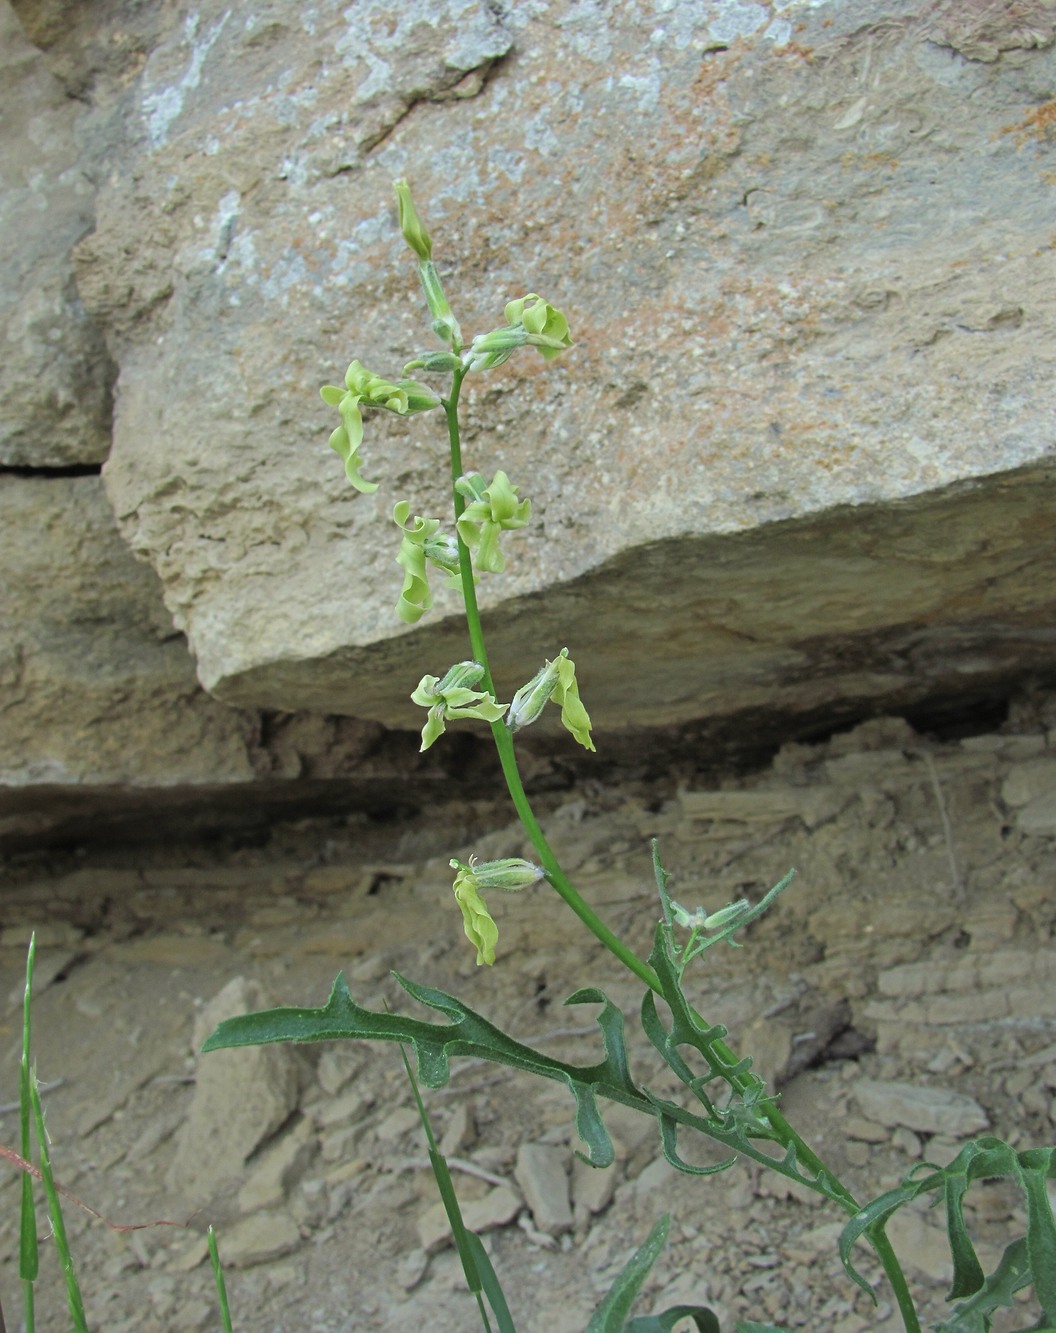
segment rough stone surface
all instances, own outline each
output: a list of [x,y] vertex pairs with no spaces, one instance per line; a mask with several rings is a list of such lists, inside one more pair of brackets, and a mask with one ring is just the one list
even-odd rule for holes
[[[244,1178],[246,1160],[294,1113],[299,1089],[296,1057],[288,1047],[274,1045],[217,1052],[198,1060],[194,1098],[179,1136],[176,1154],[169,1172],[169,1185],[184,1198],[199,1202],[214,1198],[228,1185]],[[199,1014],[195,1024],[195,1050],[223,1019],[267,1007],[261,985],[239,976],[231,980]],[[242,1258],[242,1262],[261,1262],[261,1258]],[[256,1238],[250,1250],[256,1255]]]
[[95,784],[143,786],[237,782],[252,778],[257,718],[217,704],[199,689],[183,638],[172,631],[152,571],[132,558],[118,535],[99,477],[27,478],[0,475],[0,561],[10,595],[0,605],[0,679],[4,705],[0,710],[0,782],[12,788],[25,784]]
[[234,1223],[223,1235],[223,1262],[233,1267],[247,1267],[272,1261],[296,1249],[301,1239],[299,1228],[294,1220],[283,1211],[255,1213]]
[[[481,582],[497,671],[511,689],[567,641],[598,725],[654,726],[729,715],[839,716],[998,692],[1026,674],[1055,672],[1056,490],[1053,479],[1056,306],[1051,196],[1056,52],[1052,3],[984,7],[945,0],[794,0],[779,7],[729,0],[614,6],[557,0],[498,8],[478,0],[259,5],[248,16],[217,0],[171,4],[18,2],[0,9],[4,55],[0,230],[6,331],[0,447],[8,464],[42,469],[99,463],[123,540],[158,573],[170,626],[188,638],[203,685],[245,712],[225,720],[199,696],[177,693],[182,711],[203,722],[200,766],[260,777],[237,734],[263,709],[416,724],[407,694],[419,675],[465,653],[450,599],[412,637],[396,622],[395,499],[429,515],[444,504],[444,434],[439,417],[368,422],[363,458],[378,493],[355,495],[325,443],[334,420],[316,393],[355,356],[388,373],[432,339],[393,215],[390,180],[410,175],[434,236],[437,259],[467,332],[493,327],[506,300],[534,287],[568,311],[577,347],[549,369],[531,352],[466,385],[466,465],[508,471],[534,503],[537,526],[511,540],[509,575]],[[82,703],[48,679],[53,725],[68,755],[21,737],[10,782],[125,783],[91,756],[113,745],[160,785],[197,782],[169,697],[150,689],[130,691],[146,736],[134,750],[106,734],[91,747]],[[71,605],[53,642],[59,682],[86,653]],[[113,534],[94,528],[77,547],[85,571],[107,561]],[[89,655],[123,657],[103,614]],[[12,608],[17,642],[36,611],[23,595]]]
[[72,248],[92,227],[95,191],[79,155],[75,132],[81,106],[68,97],[38,49],[25,37],[9,4],[0,2],[0,254],[0,326],[3,330],[3,355],[0,359],[0,466],[52,467],[103,462],[110,449],[111,390],[115,372],[99,327],[81,302],[73,271]]
[[[962,505],[938,522],[926,509],[868,536],[857,513],[789,532],[773,522],[902,498],[1040,462],[1052,448],[1051,358],[1038,334],[1053,321],[1046,136],[1028,117],[1052,79],[1052,54],[1018,51],[1003,64],[970,59],[909,4],[883,25],[855,2],[810,8],[777,21],[754,7],[681,5],[664,16],[549,7],[508,13],[501,36],[486,7],[469,6],[478,70],[472,97],[429,105],[447,87],[432,67],[404,73],[424,29],[413,4],[393,29],[364,15],[353,47],[337,8],[321,7],[312,25],[233,25],[218,5],[161,40],[138,85],[145,132],[131,170],[101,192],[99,229],[80,249],[82,286],[99,318],[121,321],[122,380],[107,488],[128,540],[158,568],[176,624],[188,631],[205,685],[239,703],[363,713],[397,724],[410,717],[401,667],[410,650],[391,615],[396,572],[386,514],[397,497],[428,513],[439,503],[441,433],[432,420],[371,426],[364,455],[382,490],[363,499],[344,489],[325,450],[326,417],[312,394],[354,354],[386,366],[418,347],[417,296],[390,213],[388,179],[407,170],[429,208],[439,251],[476,329],[495,322],[500,303],[524,285],[540,286],[571,311],[580,349],[550,374],[524,359],[468,390],[470,460],[509,467],[532,495],[541,526],[523,539],[510,578],[481,590],[494,616],[500,661],[575,628],[592,666],[598,714],[621,718],[648,673],[650,709],[679,717],[731,706],[723,681],[797,672],[836,691],[823,648],[860,660],[871,693],[913,647],[975,656],[976,641],[1018,611],[1026,636],[1039,621],[989,569],[989,488],[968,497],[962,523],[981,559],[944,540]],[[146,218],[163,216],[176,273],[169,298],[129,291],[124,256]],[[231,97],[249,53],[273,76]],[[429,41],[443,62],[455,7],[445,7]],[[418,642],[443,662],[452,636],[439,624]],[[1052,489],[1030,476],[1029,490],[1051,529]],[[768,606],[786,614],[790,638],[765,623]],[[1048,587],[1053,553],[1031,547]],[[1017,524],[1009,570],[1029,548]],[[665,676],[656,679],[655,639],[664,641]],[[749,648],[777,639],[763,664]],[[631,614],[639,631],[620,658]],[[582,194],[567,207],[570,170]]]

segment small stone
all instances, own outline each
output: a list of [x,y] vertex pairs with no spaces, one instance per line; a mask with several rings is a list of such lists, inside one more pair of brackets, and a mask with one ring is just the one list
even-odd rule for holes
[[634,1191],[637,1196],[641,1197],[670,1187],[678,1173],[667,1161],[663,1156],[658,1156],[649,1163],[634,1181]]
[[1056,836],[1056,789],[1032,800],[1019,811],[1017,822],[1021,832],[1037,836]]
[[615,1190],[619,1173],[616,1167],[594,1168],[577,1156],[572,1162],[571,1194],[576,1231],[583,1231],[589,1223],[590,1216],[600,1213],[611,1203]]
[[[205,1236],[196,1236],[191,1242],[183,1246],[171,1257],[167,1259],[165,1266],[168,1271],[179,1272],[190,1272],[204,1262],[208,1255],[208,1245]],[[225,1257],[221,1250],[221,1260]]]
[[904,1156],[914,1160],[920,1159],[922,1153],[922,1143],[915,1133],[903,1126],[898,1126],[891,1135],[891,1143],[893,1148]]
[[[496,1186],[481,1198],[460,1203],[463,1220],[468,1230],[478,1234],[512,1223],[524,1205],[524,1201],[510,1186]],[[449,1220],[442,1201],[437,1201],[422,1213],[417,1222],[418,1235],[425,1253],[432,1254],[452,1243]]]
[[323,1090],[332,1097],[336,1096],[355,1075],[360,1067],[360,1062],[347,1051],[347,1043],[337,1048],[325,1051],[319,1061],[316,1074],[319,1083]]
[[323,1129],[346,1122],[359,1120],[369,1108],[369,1102],[360,1092],[350,1091],[321,1104],[313,1113],[316,1123]]
[[255,1161],[238,1195],[238,1207],[244,1213],[280,1206],[290,1187],[303,1173],[315,1151],[315,1139],[310,1121],[303,1117],[295,1126],[267,1148],[259,1160]]
[[427,1272],[429,1264],[429,1256],[424,1248],[416,1247],[404,1253],[397,1267],[396,1278],[399,1285],[405,1290],[410,1291],[421,1282]]
[[[242,1177],[247,1158],[287,1120],[296,1107],[299,1081],[296,1055],[280,1044],[217,1051],[198,1058],[194,1096],[168,1177],[170,1187],[198,1203],[213,1198],[222,1187]],[[195,1047],[199,1046],[222,1019],[264,1008],[267,1002],[259,985],[237,976],[201,1011],[195,1026]]]
[[375,1136],[384,1143],[392,1143],[416,1127],[420,1128],[420,1119],[416,1110],[409,1107],[398,1107],[384,1114],[374,1129]]
[[888,1138],[888,1132],[885,1127],[864,1117],[855,1115],[847,1115],[841,1123],[844,1132],[849,1138],[872,1144],[886,1142]]
[[1008,806],[1025,808],[1041,796],[1056,794],[1056,760],[1046,757],[1015,764],[1010,767],[1001,789],[1001,797]]
[[514,1173],[530,1210],[536,1228],[545,1234],[555,1236],[571,1229],[573,1220],[569,1196],[569,1183],[566,1167],[569,1154],[564,1148],[536,1143],[522,1143],[519,1148]]
[[459,1155],[475,1143],[477,1136],[477,1129],[472,1110],[465,1102],[457,1104],[444,1131],[439,1144],[441,1154],[447,1157]]
[[225,1231],[218,1244],[223,1265],[230,1267],[247,1267],[271,1261],[296,1249],[301,1242],[300,1231],[293,1219],[283,1212],[261,1211],[239,1221]]
[[900,1126],[931,1134],[941,1134],[963,1137],[986,1129],[990,1123],[982,1107],[970,1097],[944,1089],[894,1081],[861,1080],[854,1090],[862,1110],[867,1117],[892,1128]]
[[947,1235],[940,1227],[929,1224],[919,1213],[908,1207],[897,1211],[887,1225],[887,1233],[896,1252],[904,1262],[926,1276],[940,1282],[947,1283],[952,1279],[953,1268]]

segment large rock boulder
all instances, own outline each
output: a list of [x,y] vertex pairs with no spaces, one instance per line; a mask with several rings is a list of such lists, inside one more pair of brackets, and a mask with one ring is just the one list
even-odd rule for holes
[[[83,100],[54,143],[80,142],[92,170],[94,229],[74,246],[77,299],[120,370],[104,487],[125,543],[155,570],[171,624],[188,639],[204,688],[239,709],[342,714],[406,728],[421,722],[407,696],[419,676],[466,654],[456,606],[449,598],[412,634],[397,620],[396,499],[427,515],[445,512],[446,440],[440,415],[368,421],[362,457],[376,494],[352,492],[325,440],[336,420],[317,395],[355,357],[389,375],[433,340],[390,199],[392,178],[410,176],[451,298],[468,333],[495,326],[508,299],[536,289],[568,313],[576,347],[550,367],[529,351],[466,383],[465,463],[506,472],[535,505],[535,525],[510,539],[509,573],[480,584],[504,692],[567,643],[598,724],[636,726],[753,714],[846,713],[998,691],[1025,673],[1053,671],[1056,276],[1051,197],[1056,59],[1052,2],[1002,7],[910,0],[673,3],[631,8],[556,1],[501,9],[469,0],[254,5],[94,6],[90,41],[73,5],[17,6],[52,75]],[[50,245],[62,272],[84,211]],[[62,180],[69,152],[59,150],[37,193]]]

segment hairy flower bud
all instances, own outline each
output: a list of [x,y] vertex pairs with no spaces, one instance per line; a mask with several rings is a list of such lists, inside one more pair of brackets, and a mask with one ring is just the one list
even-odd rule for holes
[[493,964],[498,934],[498,930],[482,896],[484,890],[518,891],[540,881],[546,875],[541,867],[520,858],[510,858],[480,863],[471,855],[468,865],[452,858],[449,865],[457,871],[453,887],[456,900],[462,912],[466,936],[477,950],[477,964]]
[[579,696],[574,663],[568,656],[568,649],[564,647],[554,661],[547,661],[542,669],[515,694],[506,717],[507,728],[514,731],[535,721],[551,699],[561,706],[561,723],[583,747],[593,752],[595,748],[591,736],[591,720]]

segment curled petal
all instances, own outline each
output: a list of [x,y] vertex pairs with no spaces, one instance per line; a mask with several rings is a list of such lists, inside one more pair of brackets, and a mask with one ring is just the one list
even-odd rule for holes
[[449,864],[457,871],[454,883],[454,893],[463,915],[465,933],[477,949],[477,964],[494,962],[498,931],[482,897],[483,890],[518,891],[540,881],[545,875],[540,866],[520,858],[509,858],[478,863],[475,857],[470,857],[468,865],[452,859]]
[[558,670],[558,682],[554,689],[553,698],[561,707],[561,722],[581,746],[594,753],[595,747],[590,735],[591,725],[588,713],[580,699],[574,664],[567,656],[567,649],[563,649],[555,664]]
[[465,934],[477,951],[477,965],[494,963],[495,952],[498,936],[498,930],[480,893],[479,886],[469,867],[460,867],[454,881],[454,894],[463,916]]
[[535,721],[551,699],[561,706],[561,722],[578,742],[592,752],[596,749],[590,736],[591,724],[589,716],[580,698],[573,660],[568,657],[568,648],[564,648],[553,662],[547,661],[542,669],[515,694],[506,718],[507,726],[514,731]]
[[526,525],[531,515],[531,501],[517,499],[517,490],[504,472],[498,471],[489,485],[485,488],[480,474],[470,474],[457,480],[456,489],[469,500],[456,525],[464,542],[474,553],[474,565],[484,572],[501,573],[505,567],[504,557],[499,547],[501,531],[517,529]]
[[365,480],[359,471],[360,465],[357,448],[352,446],[346,426],[342,425],[336,428],[329,437],[329,445],[343,460],[346,477],[356,489],[362,493],[369,493],[378,489],[378,485]]

